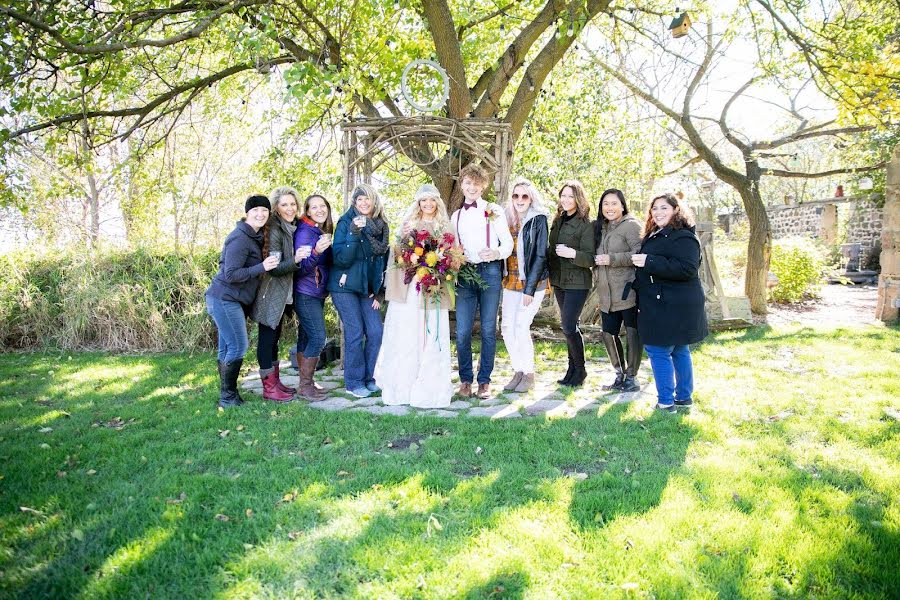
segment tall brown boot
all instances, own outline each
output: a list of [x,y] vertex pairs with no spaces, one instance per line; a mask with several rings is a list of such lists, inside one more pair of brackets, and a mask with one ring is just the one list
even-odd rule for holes
[[307,358],[298,354],[299,370],[299,387],[298,394],[302,397],[310,401],[319,401],[324,400],[327,396],[325,391],[316,388],[313,379],[316,367],[318,361],[318,357]]

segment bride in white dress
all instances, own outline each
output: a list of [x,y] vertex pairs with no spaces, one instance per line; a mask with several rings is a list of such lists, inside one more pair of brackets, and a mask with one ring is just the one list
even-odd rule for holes
[[[389,258],[386,279],[386,298],[389,302],[384,327],[382,343],[374,374],[377,384],[382,390],[382,400],[385,405],[405,404],[423,408],[443,408],[449,406],[453,392],[451,381],[451,354],[449,316],[450,301],[446,292],[442,292],[440,305],[424,301],[416,289],[415,281],[404,285],[404,270],[396,267],[393,248]],[[446,209],[435,186],[426,183],[419,188],[403,222],[401,236],[405,237],[413,231],[426,230],[434,234],[452,231]]]

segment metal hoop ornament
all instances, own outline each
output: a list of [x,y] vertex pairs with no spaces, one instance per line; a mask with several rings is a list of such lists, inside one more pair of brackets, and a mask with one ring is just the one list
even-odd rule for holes
[[[449,79],[445,70],[435,61],[422,59],[418,59],[409,63],[404,69],[401,79],[401,91],[405,99],[412,107],[421,112],[435,112],[444,107],[448,100],[449,96]],[[407,80],[408,73],[414,68],[419,66],[424,66],[429,67],[435,71],[440,79],[443,87],[442,95],[440,99],[432,105],[424,106],[418,103],[414,98],[408,87]]]

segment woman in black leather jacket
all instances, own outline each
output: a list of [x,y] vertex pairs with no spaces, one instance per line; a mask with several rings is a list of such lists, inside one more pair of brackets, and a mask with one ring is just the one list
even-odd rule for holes
[[548,286],[549,270],[547,259],[548,237],[548,218],[539,193],[531,181],[519,177],[512,185],[512,194],[505,207],[511,235],[514,243],[512,254],[506,259],[503,283],[501,332],[515,373],[511,381],[504,386],[505,391],[526,392],[534,387],[534,349],[530,331],[531,323],[540,307]]

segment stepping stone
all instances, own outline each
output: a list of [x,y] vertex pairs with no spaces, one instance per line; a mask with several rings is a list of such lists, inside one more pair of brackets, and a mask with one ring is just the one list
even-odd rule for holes
[[405,405],[386,406],[376,405],[364,407],[360,409],[373,414],[383,415],[404,416],[410,413],[410,407]]
[[484,417],[488,417],[492,419],[509,418],[519,418],[521,415],[516,407],[508,404],[502,404],[500,405],[485,407],[478,407],[470,409],[466,416]]
[[333,397],[322,401],[308,403],[308,406],[319,410],[332,411],[337,411],[355,406],[353,402],[345,398],[337,397]]
[[331,376],[338,377],[343,377],[344,372],[343,369],[335,369],[331,371]]
[[326,390],[334,390],[342,387],[342,383],[338,381],[331,381],[326,380],[318,382],[321,387]]
[[454,410],[467,409],[471,407],[472,403],[467,401],[461,400],[454,400],[449,406],[449,408]]
[[364,407],[373,406],[380,402],[380,397],[369,396],[371,397],[358,399],[352,401],[354,406],[360,407]]
[[484,407],[485,406],[497,406],[495,405],[509,403],[501,397],[495,397],[491,397],[487,399],[483,399],[479,401],[479,405]]
[[525,412],[528,416],[533,416],[547,413],[552,410],[559,408],[561,406],[566,406],[566,402],[559,400],[540,400],[525,404],[523,404]]
[[421,416],[428,416],[446,418],[454,418],[459,416],[459,413],[454,411],[439,409],[432,409],[420,413]]

